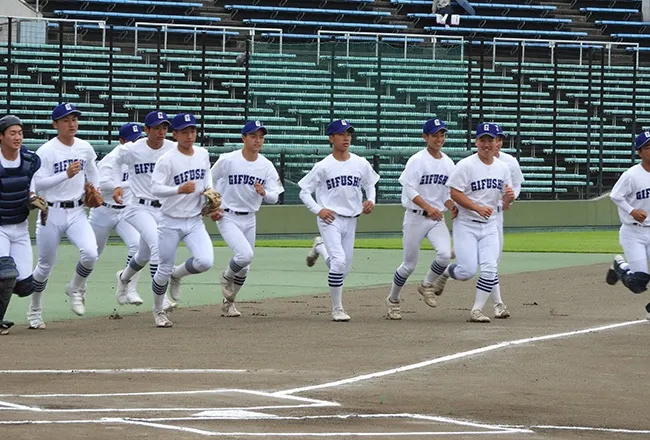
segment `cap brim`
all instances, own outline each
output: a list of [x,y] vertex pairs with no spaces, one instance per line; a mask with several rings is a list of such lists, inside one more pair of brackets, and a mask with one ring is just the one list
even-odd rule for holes
[[175,127],[172,126],[172,130],[175,131],[179,131],[184,129],[188,127],[197,127],[196,123],[189,122],[182,125]]
[[422,132],[425,134],[435,134],[440,131],[443,130],[446,132],[449,130],[445,127],[436,127],[435,129],[428,131]]
[[477,134],[476,137],[477,139],[483,137],[483,136],[487,136],[492,138],[496,138],[499,136],[491,133],[480,133],[482,134]]
[[52,120],[55,121],[56,121],[66,117],[72,114],[79,116],[82,114],[81,111],[74,109],[76,110],[71,110],[59,116],[55,119]]
[[122,138],[129,142],[133,142],[146,136],[145,135],[144,133],[139,133],[139,135],[138,136],[134,136],[124,137]]
[[263,131],[265,135],[268,134],[268,130],[266,127],[262,126],[261,127],[257,127],[253,130],[242,132],[242,135],[246,135],[254,133],[258,131]]
[[146,125],[146,127],[151,128],[156,127],[164,123],[164,124],[168,124],[166,125],[171,126],[171,124],[170,122],[166,120],[161,120],[163,121],[158,121],[158,122],[152,125]]
[[329,134],[341,134],[347,132],[354,133],[355,131],[354,127],[350,126],[349,125],[346,129],[332,132]]
[[645,146],[649,144],[650,144],[650,139],[647,140],[642,144],[636,147],[635,150],[639,150],[643,148]]

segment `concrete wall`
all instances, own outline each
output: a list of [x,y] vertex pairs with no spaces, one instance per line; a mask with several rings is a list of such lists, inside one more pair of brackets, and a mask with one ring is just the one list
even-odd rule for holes
[[19,0],[0,0],[0,15],[4,16],[21,17],[36,17],[41,15],[35,12],[31,7]]

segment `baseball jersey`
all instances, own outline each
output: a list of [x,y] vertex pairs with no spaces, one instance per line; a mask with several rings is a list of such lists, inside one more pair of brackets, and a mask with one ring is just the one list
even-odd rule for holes
[[[180,152],[178,148],[174,148],[161,156],[155,164],[155,168],[151,176],[152,187],[151,191],[154,197],[162,200],[161,212],[168,216],[178,218],[188,218],[198,216],[204,203],[203,191],[208,188],[212,188],[212,180],[210,174],[210,167],[209,154],[205,148],[194,146],[192,155],[187,155]],[[178,188],[185,183],[193,180],[195,184],[195,191],[190,194],[178,194]]]
[[112,171],[114,182],[119,183],[123,176],[122,164],[126,164],[129,177],[130,187],[132,194],[132,204],[137,204],[139,199],[154,200],[158,198],[152,194],[151,187],[151,178],[155,168],[155,165],[159,158],[167,152],[176,148],[176,143],[168,140],[164,140],[162,147],[156,150],[149,148],[146,137],[133,142],[127,143],[118,147]]
[[446,184],[455,166],[452,160],[446,154],[441,153],[442,157],[439,159],[434,158],[425,148],[410,157],[404,169],[399,178],[399,181],[402,186],[401,198],[402,206],[407,209],[418,210],[422,209],[413,202],[413,198],[419,195],[431,206],[441,211],[447,210],[444,203],[450,199],[449,190]]
[[[96,189],[99,185],[98,169],[95,162],[96,154],[92,146],[87,142],[75,137],[72,147],[65,145],[55,137],[38,148],[36,154],[41,158],[41,166],[34,176],[35,191],[49,202],[56,202],[82,199],[84,192],[84,186],[87,179]],[[71,178],[67,176],[67,167],[77,160],[81,163],[81,171]]]
[[[272,204],[277,203],[279,194],[284,192],[279,176],[272,162],[260,154],[255,161],[250,162],[243,157],[242,150],[238,150],[222,154],[212,168],[211,172],[213,187],[219,191],[222,197],[222,207],[239,212],[257,212],[263,201]],[[266,193],[264,197],[258,194],[254,187],[254,183],[261,183]]]
[[[618,206],[618,212],[621,223],[627,224],[638,223],[629,214],[634,209],[641,209],[650,215],[650,173],[643,168],[641,164],[636,164],[622,174],[614,186],[610,194],[610,198]],[[650,217],[643,222],[643,226],[650,226]]]
[[128,204],[131,199],[130,185],[128,181],[129,176],[128,171],[128,167],[125,163],[121,165],[122,177],[120,182],[114,182],[113,169],[117,169],[114,163],[117,156],[120,145],[118,145],[101,160],[97,163],[99,174],[99,184],[103,199],[111,204],[113,191],[116,186],[120,186],[123,190],[123,200],[124,204]]
[[524,178],[519,164],[515,157],[507,153],[500,151],[498,157],[496,156],[494,157],[506,163],[510,170],[512,183],[512,187],[515,194],[515,199],[519,197],[521,190],[522,183],[524,182]]
[[[495,159],[489,166],[482,162],[476,153],[463,159],[458,162],[447,183],[448,187],[457,189],[465,194],[470,200],[479,205],[487,206],[493,209],[495,214],[505,191],[505,184],[512,186],[509,167],[504,162]],[[477,213],[458,205],[458,219],[485,222],[486,220]],[[497,216],[493,215],[487,221],[494,220]]]
[[[375,203],[375,190],[374,186],[380,178],[367,160],[351,152],[350,158],[344,161],[339,161],[331,154],[315,164],[313,168],[298,183],[301,189],[300,198],[313,213],[318,214],[322,208],[330,209],[340,215],[349,217],[358,216],[362,211],[362,196],[361,187],[365,190],[367,199]],[[315,202],[310,195],[315,192],[316,196]]]

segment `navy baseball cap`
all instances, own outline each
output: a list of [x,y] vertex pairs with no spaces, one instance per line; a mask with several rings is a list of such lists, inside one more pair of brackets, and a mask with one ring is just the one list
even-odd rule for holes
[[428,119],[423,126],[423,134],[434,134],[441,130],[448,131],[448,130],[444,122],[441,119],[436,118],[432,119]]
[[195,116],[190,113],[183,113],[176,115],[173,119],[171,123],[172,130],[179,131],[185,128],[190,127],[197,127]]
[[144,134],[140,125],[136,123],[128,123],[121,126],[119,130],[119,137],[127,141],[128,142],[132,142],[144,136]]
[[481,123],[477,126],[476,133],[476,137],[477,139],[485,135],[495,138],[499,135],[496,124],[488,123]]
[[340,120],[335,120],[331,122],[328,126],[326,130],[326,135],[338,134],[343,133],[349,131],[354,134],[355,128],[346,120],[342,119]]
[[166,113],[158,111],[152,111],[146,115],[144,122],[145,127],[155,127],[163,123],[171,124]]
[[639,150],[640,149],[649,142],[650,142],[650,131],[645,131],[636,137],[635,144],[635,150]]
[[68,103],[64,103],[55,107],[52,112],[52,121],[56,121],[65,117],[71,114],[75,114],[76,116],[80,116],[81,112],[72,104]]
[[251,120],[246,123],[243,127],[241,131],[241,135],[246,135],[251,134],[259,130],[262,130],[265,134],[269,133],[267,129],[261,121],[257,120]]
[[500,124],[493,123],[495,124],[493,124],[496,128],[497,132],[497,136],[505,138],[506,136],[506,135],[503,129]]

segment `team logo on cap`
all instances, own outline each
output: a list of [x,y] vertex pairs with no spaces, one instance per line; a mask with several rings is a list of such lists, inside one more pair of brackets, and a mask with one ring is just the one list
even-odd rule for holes
[[349,124],[348,123],[346,120],[341,120],[341,125],[345,126]]
[[191,118],[189,114],[185,114],[187,115],[184,115],[184,118],[185,122],[190,122],[191,120]]
[[163,114],[162,112],[158,112],[157,114],[157,118],[159,119],[163,119],[164,117],[163,118]]
[[484,124],[483,128],[485,131],[489,131],[490,129],[489,124]]
[[646,138],[650,138],[650,131],[646,131],[645,133],[644,131],[644,135]]
[[261,122],[259,121],[255,121],[255,126],[259,127],[261,126]]
[[72,110],[72,108],[71,104],[65,104],[65,109],[68,111]]
[[436,126],[440,126],[440,120],[438,119],[434,119],[434,125]]
[[132,128],[132,129],[134,133],[138,133],[139,131],[139,127],[136,125],[135,124]]

